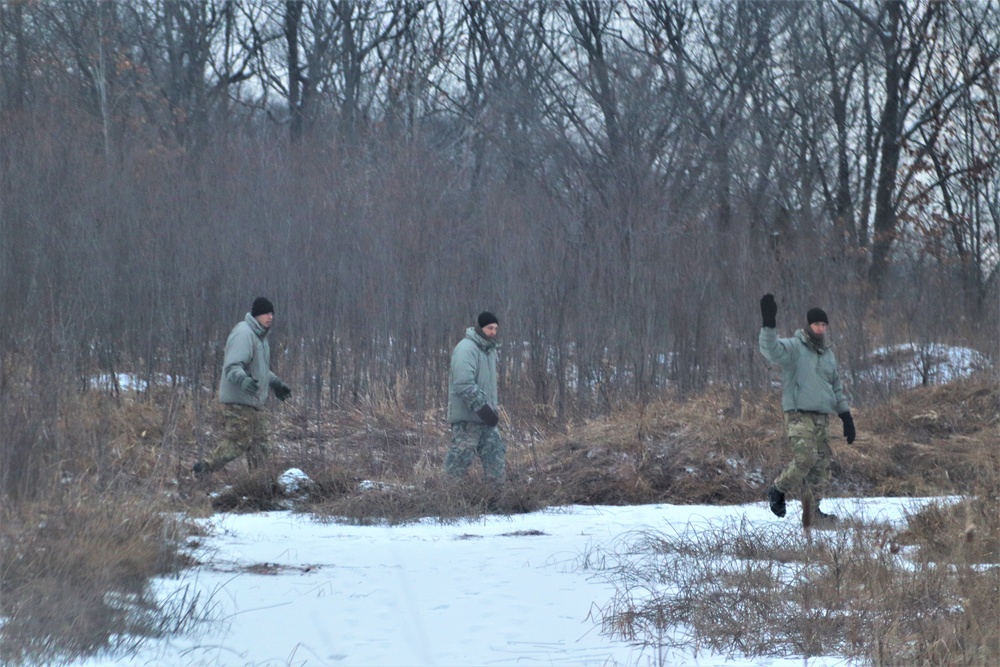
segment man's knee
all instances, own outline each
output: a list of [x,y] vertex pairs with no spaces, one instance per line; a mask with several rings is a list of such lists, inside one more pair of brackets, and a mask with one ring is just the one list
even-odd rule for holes
[[474,450],[478,434],[472,432],[467,423],[460,422],[451,425],[451,438],[445,461],[445,469],[447,473],[455,477],[460,477],[464,475],[471,463],[474,456]]
[[502,480],[505,476],[506,461],[505,460],[506,448],[496,429],[490,427],[481,434],[479,452],[485,474],[495,480]]
[[461,448],[453,445],[450,446],[445,459],[445,469],[446,473],[453,477],[459,478],[464,476],[471,464],[473,458],[473,454],[471,450],[467,448]]

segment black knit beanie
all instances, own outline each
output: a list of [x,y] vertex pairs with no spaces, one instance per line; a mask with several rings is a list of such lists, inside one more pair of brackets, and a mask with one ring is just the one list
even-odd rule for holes
[[825,311],[819,308],[811,308],[807,313],[807,323],[811,325],[816,322],[821,322],[829,324],[829,320]]
[[498,320],[496,316],[492,313],[488,311],[484,311],[478,315],[477,323],[480,329],[482,329],[487,326],[491,324],[498,324]]
[[267,298],[261,297],[257,297],[253,302],[250,313],[253,318],[263,314],[273,313],[274,309],[272,303]]

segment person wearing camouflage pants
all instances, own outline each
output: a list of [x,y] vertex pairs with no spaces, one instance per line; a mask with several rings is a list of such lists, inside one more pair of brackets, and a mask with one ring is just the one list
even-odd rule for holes
[[448,418],[451,425],[451,440],[445,461],[445,472],[456,479],[464,477],[476,456],[481,460],[485,477],[494,482],[503,482],[506,472],[505,447],[497,428],[499,422],[497,377],[498,323],[497,317],[488,311],[478,315],[476,326],[468,328],[464,337],[455,347],[451,355],[448,409]]
[[801,499],[803,528],[829,527],[837,518],[819,510],[819,502],[829,482],[832,451],[830,444],[829,420],[830,414],[837,414],[843,423],[843,432],[849,444],[853,443],[856,434],[854,424],[842,386],[835,357],[827,337],[828,317],[821,308],[812,308],[807,313],[807,326],[788,338],[778,338],[776,331],[777,305],[773,295],[767,293],[760,302],[763,323],[759,336],[759,349],[767,360],[781,367],[783,377],[782,406],[792,459],[781,472],[768,490],[769,505],[775,515],[782,517],[786,514],[785,499],[789,493],[797,493]]
[[258,297],[253,303],[250,311],[232,330],[227,340],[219,391],[219,397],[223,412],[223,435],[220,443],[208,458],[193,465],[192,470],[198,476],[218,471],[230,462],[245,454],[250,472],[261,470],[268,459],[267,420],[262,410],[268,397],[269,390],[273,390],[278,399],[284,401],[291,395],[291,389],[270,370],[270,355],[267,335],[273,320],[273,305],[265,297]]
[[265,413],[249,406],[238,404],[222,404],[222,418],[223,434],[219,444],[202,464],[201,473],[210,473],[220,469],[228,463],[242,455],[246,456],[248,468],[252,471],[262,469],[269,457],[268,426]]

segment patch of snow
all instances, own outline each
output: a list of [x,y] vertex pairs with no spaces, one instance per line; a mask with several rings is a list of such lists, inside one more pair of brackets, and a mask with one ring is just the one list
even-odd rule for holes
[[211,492],[207,495],[213,499],[217,499],[222,497],[232,491],[232,485],[225,485],[225,486],[217,490]]
[[385,490],[388,486],[384,483],[379,481],[366,480],[359,482],[357,487],[359,491]]
[[380,481],[374,481],[365,479],[358,483],[357,490],[362,492],[371,491],[388,491],[392,489],[396,489],[411,490],[415,488],[413,485],[391,484]]
[[[90,387],[98,390],[111,391],[117,386],[120,391],[130,391],[139,392],[146,391],[148,387],[147,381],[132,373],[118,373],[114,375],[102,374],[89,378]],[[175,377],[165,374],[158,373],[153,375],[153,383],[157,385],[172,385],[175,381]]]
[[908,343],[875,349],[870,355],[870,366],[860,372],[862,378],[873,382],[911,388],[919,386],[944,384],[970,375],[991,368],[990,360],[980,352],[972,348],[934,343],[920,345]]

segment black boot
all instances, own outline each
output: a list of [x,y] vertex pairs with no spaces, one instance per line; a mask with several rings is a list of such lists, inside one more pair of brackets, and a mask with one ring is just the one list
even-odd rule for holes
[[785,517],[786,511],[785,494],[779,490],[776,486],[773,486],[768,489],[768,499],[772,513],[779,517]]

